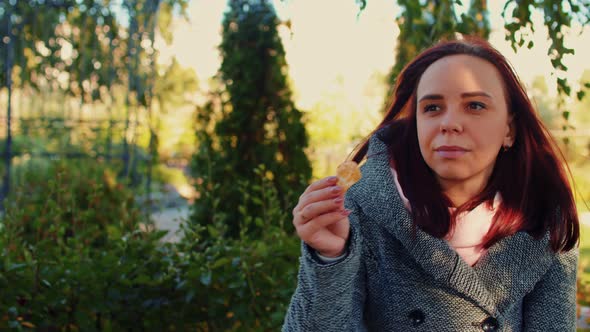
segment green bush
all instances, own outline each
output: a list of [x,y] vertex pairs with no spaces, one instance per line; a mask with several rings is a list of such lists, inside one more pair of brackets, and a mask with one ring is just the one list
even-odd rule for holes
[[76,161],[59,161],[37,165],[41,167],[30,168],[26,167],[20,172],[16,187],[12,191],[11,195],[5,203],[4,227],[28,243],[34,244],[42,240],[51,240],[58,244],[70,240],[81,240],[83,245],[101,246],[109,235],[116,236],[136,229],[141,219],[140,210],[134,205],[134,194],[122,184],[117,182],[115,174],[107,167],[95,162],[80,160]]
[[118,183],[114,174],[110,169],[101,164],[81,161],[69,162],[58,161],[33,169],[25,169],[19,185],[15,189],[6,204],[6,211],[2,219],[2,232],[0,236],[0,245],[3,249],[0,267],[0,286],[3,296],[0,302],[0,311],[9,313],[0,320],[0,328],[10,327],[19,330],[27,327],[44,330],[102,330],[106,326],[118,331],[119,322],[136,323],[136,318],[150,312],[132,301],[144,301],[152,298],[149,292],[136,294],[148,290],[141,284],[152,277],[151,273],[161,270],[161,257],[156,250],[161,233],[138,232],[141,220],[145,221],[134,201],[134,194],[122,184]]
[[[213,218],[214,222],[205,228],[198,226],[187,226],[184,239],[179,245],[182,251],[199,260],[199,264],[188,261],[189,266],[185,275],[187,283],[182,285],[188,295],[202,296],[197,291],[202,290],[206,300],[199,304],[198,320],[207,331],[277,331],[282,324],[285,313],[296,283],[300,245],[299,239],[291,232],[290,221],[290,211],[284,211],[281,207],[276,189],[266,174],[265,167],[260,167],[255,170],[258,183],[243,183],[237,184],[244,200],[237,206],[240,213],[240,236],[236,239],[228,231],[228,226],[219,218]],[[247,207],[253,205],[257,211],[264,211],[261,217],[253,217]]]
[[[197,225],[185,226],[183,240],[176,244],[159,242],[164,232],[146,231],[146,227],[140,227],[143,218],[133,199],[133,193],[116,181],[108,169],[97,163],[93,165],[58,162],[27,177],[29,185],[16,191],[1,220],[0,243],[0,330],[27,331],[271,331],[279,329],[296,281],[299,240],[284,227],[290,219],[289,212],[280,209],[276,191],[270,181],[263,176],[265,170],[258,170],[259,177],[248,193],[243,191],[244,201],[240,208],[242,226],[244,230],[254,225],[260,230],[255,237],[245,230],[237,239],[226,236],[227,227],[219,222],[204,227]],[[252,218],[245,207],[256,203],[265,213],[263,218]]]

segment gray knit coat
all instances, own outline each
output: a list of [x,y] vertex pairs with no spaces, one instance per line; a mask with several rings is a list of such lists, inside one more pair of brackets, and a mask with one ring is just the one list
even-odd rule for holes
[[560,331],[575,331],[576,311],[576,281],[578,250],[557,254],[548,247],[549,236],[537,240],[524,232],[519,232],[494,244],[475,266],[469,266],[444,240],[433,237],[418,229],[414,237],[412,229],[412,221],[399,196],[390,169],[387,148],[378,131],[370,140],[367,162],[360,168],[364,177],[346,193],[345,206],[353,211],[349,217],[351,230],[346,256],[339,261],[326,263],[319,259],[314,250],[303,243],[297,287],[286,315],[282,331]]

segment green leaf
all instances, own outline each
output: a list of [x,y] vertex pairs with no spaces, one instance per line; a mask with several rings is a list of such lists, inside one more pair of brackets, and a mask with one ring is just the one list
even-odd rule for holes
[[268,246],[263,242],[258,242],[256,250],[257,250],[261,257],[265,257],[268,251]]
[[216,269],[224,265],[225,265],[229,264],[231,260],[230,259],[229,257],[222,257],[216,261],[211,265],[211,269]]
[[361,11],[362,11],[366,8],[367,2],[366,0],[356,0],[357,5],[359,6],[359,14],[360,12]]
[[29,264],[23,263],[15,263],[17,264],[12,264],[8,266],[7,271],[8,272],[9,272],[21,269],[27,266]]
[[528,42],[527,47],[528,49],[532,49],[534,47],[534,43],[532,40]]
[[193,298],[195,294],[195,290],[194,289],[190,289],[187,294],[186,294],[184,298],[185,302],[186,303],[190,303]]
[[569,96],[571,92],[571,88],[567,82],[567,80],[566,79],[558,78],[557,80],[558,88],[558,92],[562,93],[562,92]]
[[9,320],[8,325],[10,328],[17,329],[18,331],[22,331],[22,327],[19,321],[10,321]]
[[259,227],[263,227],[264,226],[264,222],[262,218],[258,217],[256,217],[255,220],[255,225]]
[[562,117],[567,121],[569,119],[570,113],[569,111],[565,111],[563,112],[562,113]]
[[578,5],[574,4],[572,4],[571,7],[572,12],[574,13],[578,13],[580,11],[580,7]]
[[211,284],[212,278],[212,273],[211,271],[207,271],[207,273],[202,274],[200,277],[200,281],[203,285],[208,286]]
[[583,99],[586,93],[585,91],[581,90],[577,92],[577,98],[580,102]]
[[239,266],[240,261],[240,257],[235,257],[233,258],[231,263],[233,267],[235,267]]
[[243,205],[239,205],[241,206],[238,206],[238,210],[240,213],[240,214],[244,216],[248,214],[247,213],[246,209]]
[[208,225],[207,228],[210,236],[214,238],[216,238],[220,236],[220,234],[218,230],[213,226],[215,225]]
[[179,281],[175,287],[175,290],[179,290],[183,289],[183,288],[187,283],[187,281],[185,280],[181,280],[180,283]]
[[15,307],[10,307],[7,311],[8,314],[12,316],[17,316],[18,314],[18,309]]

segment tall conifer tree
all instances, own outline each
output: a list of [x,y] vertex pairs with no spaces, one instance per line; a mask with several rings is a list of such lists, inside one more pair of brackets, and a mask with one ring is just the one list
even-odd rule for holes
[[[196,186],[202,197],[195,202],[192,219],[197,224],[206,225],[218,220],[227,225],[230,234],[237,236],[244,213],[258,219],[258,224],[277,221],[265,220],[263,198],[258,196],[259,175],[254,172],[260,165],[264,165],[263,176],[272,181],[277,191],[279,201],[283,209],[291,209],[311,176],[311,166],[304,152],[308,139],[302,120],[302,114],[291,101],[292,93],[287,82],[287,66],[283,47],[276,27],[280,23],[270,2],[266,0],[230,0],[223,22],[223,34],[220,49],[223,60],[217,76],[220,89],[211,96],[211,100],[197,112],[197,137],[199,146],[193,160],[193,173],[197,181]],[[253,193],[254,197],[250,197],[248,192]]]

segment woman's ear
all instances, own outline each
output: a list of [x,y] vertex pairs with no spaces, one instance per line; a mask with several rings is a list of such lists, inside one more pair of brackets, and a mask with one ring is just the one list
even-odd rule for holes
[[516,127],[513,114],[509,114],[508,119],[506,137],[505,135],[503,145],[505,148],[509,148],[513,146],[515,140],[516,134]]

